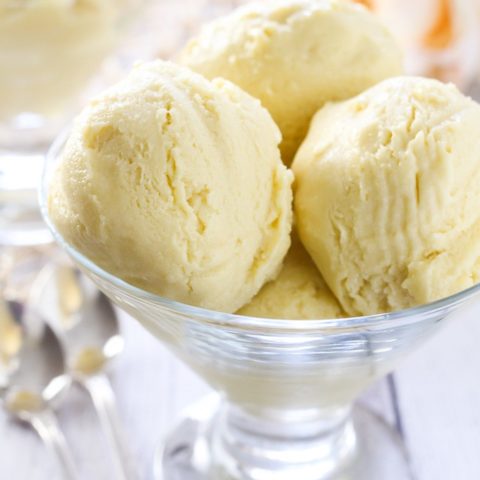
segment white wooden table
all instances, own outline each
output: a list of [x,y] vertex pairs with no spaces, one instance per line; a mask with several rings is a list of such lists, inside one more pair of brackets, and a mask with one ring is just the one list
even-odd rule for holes
[[[398,405],[398,412],[416,480],[479,480],[480,474],[480,304],[462,320],[449,324],[426,345],[403,363],[393,377]],[[141,468],[142,478],[149,479],[153,454],[158,441],[184,407],[208,392],[208,388],[176,360],[152,337],[133,320],[122,314],[124,331],[127,342],[125,353],[112,366],[111,377],[118,396],[119,410],[129,436],[130,445]],[[109,462],[109,453],[88,397],[78,389],[72,389],[58,412],[61,424],[74,451],[82,480],[115,480]],[[33,432],[7,418],[4,412],[0,410],[0,480],[59,480],[53,460]],[[392,424],[395,420],[391,389],[385,379],[373,388],[361,399]]]

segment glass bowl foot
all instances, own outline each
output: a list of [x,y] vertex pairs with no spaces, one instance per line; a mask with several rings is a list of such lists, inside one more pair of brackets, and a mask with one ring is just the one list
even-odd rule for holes
[[[218,446],[215,448],[215,430],[219,428],[219,408],[221,404],[218,395],[211,395],[190,407],[156,452],[154,466],[154,480],[266,480],[307,478],[314,480],[410,480],[412,477],[404,444],[399,434],[382,419],[364,406],[356,406],[353,410],[353,423],[356,435],[356,453],[347,460],[338,462],[338,467],[325,468],[326,462],[312,462],[307,454],[305,463],[299,463],[298,451],[285,451],[282,459],[284,471],[279,470],[279,462],[275,455],[261,460],[257,468],[253,468],[251,464],[244,468],[237,463],[234,469],[219,467],[215,459],[219,454]],[[220,463],[224,463],[226,456],[221,453]],[[286,461],[292,459],[292,470]],[[331,460],[335,463],[338,457],[333,456]],[[264,467],[270,464],[273,470]],[[251,456],[245,456],[251,461]]]

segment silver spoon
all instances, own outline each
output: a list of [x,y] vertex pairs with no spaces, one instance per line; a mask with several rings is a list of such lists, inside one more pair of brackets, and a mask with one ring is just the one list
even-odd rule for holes
[[68,263],[64,262],[58,264],[50,274],[50,294],[56,297],[57,312],[56,316],[64,336],[70,373],[73,378],[89,392],[99,417],[103,429],[113,450],[116,454],[113,459],[116,472],[115,479],[132,480],[139,478],[137,468],[129,451],[116,406],[115,396],[109,380],[105,373],[110,361],[123,351],[124,341],[120,333],[117,315],[108,299],[83,275]]
[[52,405],[70,385],[70,378],[65,374],[66,368],[65,358],[60,342],[51,328],[32,312],[26,312],[23,304],[13,300],[1,299],[0,307],[0,400],[10,414],[33,427],[56,458],[63,480],[73,480],[77,478],[72,457],[52,409]]

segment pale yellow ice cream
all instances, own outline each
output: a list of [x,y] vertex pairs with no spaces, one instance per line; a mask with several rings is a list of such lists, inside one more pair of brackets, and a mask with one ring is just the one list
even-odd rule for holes
[[286,257],[281,271],[277,278],[265,285],[249,304],[240,309],[237,313],[242,315],[258,317],[282,319],[331,319],[345,316],[338,302],[329,289],[318,270],[299,240],[294,235],[292,239],[292,245]]
[[228,16],[217,20],[204,28],[196,39],[191,40],[180,57],[180,61],[209,78],[220,76],[230,80],[260,100],[270,112],[283,134],[281,149],[284,162],[289,165],[299,145],[306,134],[311,117],[326,101],[345,99],[357,94],[381,80],[402,73],[402,55],[393,38],[374,16],[363,7],[354,3],[340,0],[275,0],[246,5]]
[[278,273],[290,243],[289,235],[291,227],[292,175],[281,162],[279,149],[280,132],[260,102],[225,80],[210,81],[188,69],[166,62],[158,61],[137,66],[125,80],[92,101],[77,120],[51,183],[48,208],[51,218],[65,239],[101,267],[135,285],[168,298],[221,311],[233,312],[251,300],[264,284]]
[[21,113],[28,112],[45,115],[55,114],[63,111],[72,98],[79,94],[114,45],[117,38],[120,8],[125,0],[0,0],[0,122]]
[[423,78],[400,77],[384,81],[351,100],[327,105],[314,116],[308,135],[297,154],[292,167],[296,176],[295,209],[298,231],[303,243],[346,312],[352,315],[391,311],[429,302],[449,295],[480,282],[480,106],[460,93],[454,86]]

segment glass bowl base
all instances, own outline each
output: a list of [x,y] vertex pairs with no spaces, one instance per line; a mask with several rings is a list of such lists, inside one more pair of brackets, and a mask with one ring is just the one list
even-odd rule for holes
[[[177,425],[168,435],[156,453],[154,463],[154,480],[246,480],[290,478],[290,473],[284,474],[278,471],[258,470],[258,476],[241,475],[232,475],[213,466],[211,447],[211,433],[216,421],[220,400],[217,395],[212,395],[195,404],[186,411]],[[353,420],[357,441],[357,452],[355,459],[339,470],[326,473],[319,472],[314,478],[310,468],[307,477],[319,480],[400,480],[412,480],[412,475],[405,447],[399,433],[366,407],[356,406],[353,410]],[[292,479],[300,477],[293,475]]]

